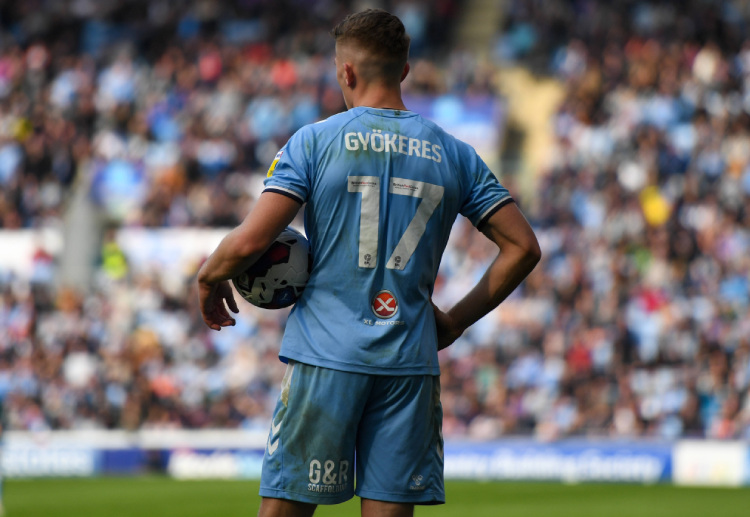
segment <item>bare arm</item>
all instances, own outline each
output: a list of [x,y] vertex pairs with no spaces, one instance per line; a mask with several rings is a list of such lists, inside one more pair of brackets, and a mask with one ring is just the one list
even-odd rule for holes
[[256,261],[282,231],[293,219],[301,206],[299,202],[283,195],[271,192],[264,192],[242,223],[225,236],[217,248],[208,258],[199,270],[197,277],[199,288],[200,306],[204,321],[210,328],[217,331],[226,326],[234,325],[235,321],[227,311],[224,301],[234,313],[239,312],[228,280],[236,276]]
[[444,313],[434,305],[438,334],[438,349],[442,350],[451,344],[470,326],[499,305],[523,280],[533,269],[541,258],[541,251],[537,240],[529,224],[514,202],[499,209],[488,221],[481,231],[499,247],[499,254],[473,289],[453,307]]

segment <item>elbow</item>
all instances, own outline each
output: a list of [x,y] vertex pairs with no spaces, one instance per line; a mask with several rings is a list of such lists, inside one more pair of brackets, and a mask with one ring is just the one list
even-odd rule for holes
[[539,244],[537,240],[535,238],[533,247],[528,252],[529,256],[533,258],[534,264],[535,265],[541,260],[542,256],[542,252]]
[[528,272],[532,271],[540,261],[542,257],[542,252],[538,241],[535,237],[529,240],[524,247],[524,251],[523,262],[528,266]]

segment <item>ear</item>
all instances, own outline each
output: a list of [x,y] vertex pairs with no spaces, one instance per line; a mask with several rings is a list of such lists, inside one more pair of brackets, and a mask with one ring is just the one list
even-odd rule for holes
[[344,73],[344,81],[346,86],[353,89],[356,85],[356,76],[353,68],[350,63],[344,63],[343,69]]
[[401,82],[405,81],[404,80],[407,76],[410,70],[410,66],[408,62],[405,65],[400,81]]

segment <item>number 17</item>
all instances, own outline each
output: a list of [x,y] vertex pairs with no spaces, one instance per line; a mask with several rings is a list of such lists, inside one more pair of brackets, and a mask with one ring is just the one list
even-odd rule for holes
[[[416,212],[387,262],[385,267],[389,269],[403,270],[414,252],[426,228],[427,222],[443,198],[444,190],[443,186],[401,178],[391,178],[389,188],[390,194],[420,198],[421,200]],[[358,266],[362,268],[376,268],[378,252],[380,197],[380,178],[375,176],[349,176],[348,181],[348,192],[362,194],[360,213],[359,255]]]

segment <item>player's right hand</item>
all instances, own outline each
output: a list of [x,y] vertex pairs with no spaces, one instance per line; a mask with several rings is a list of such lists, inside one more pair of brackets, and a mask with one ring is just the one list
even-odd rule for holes
[[228,281],[224,281],[213,284],[206,283],[198,281],[199,287],[200,308],[203,319],[207,326],[213,330],[220,331],[222,327],[230,326],[234,326],[236,322],[227,310],[227,306],[235,313],[240,312],[233,295],[232,289]]

